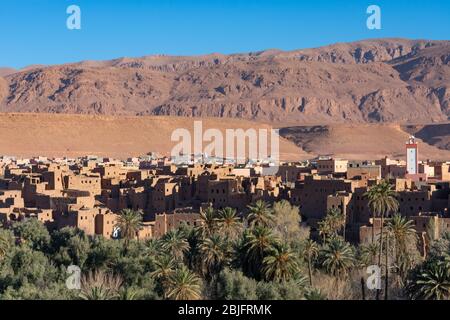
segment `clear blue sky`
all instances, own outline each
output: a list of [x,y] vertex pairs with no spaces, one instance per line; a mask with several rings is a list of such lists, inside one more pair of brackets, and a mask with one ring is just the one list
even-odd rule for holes
[[[195,1],[165,0],[0,0],[0,66],[22,67],[31,64],[56,64],[84,60],[98,60],[115,58],[123,56],[140,56],[154,54],[187,55],[205,54],[214,52],[229,53],[256,51],[271,48],[288,50],[370,38],[395,37],[438,39],[450,39],[450,0],[427,1],[423,0],[309,0],[201,0]],[[366,8],[371,4],[378,4],[382,10],[382,30],[367,30],[366,25]],[[82,30],[71,30],[66,29],[66,8],[73,3],[81,7],[82,14]]]

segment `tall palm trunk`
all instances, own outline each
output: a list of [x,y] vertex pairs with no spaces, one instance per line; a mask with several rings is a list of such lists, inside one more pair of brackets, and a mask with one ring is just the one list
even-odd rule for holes
[[129,241],[128,237],[125,237],[124,244],[124,253],[127,254],[128,252]]
[[[342,210],[343,218],[344,219],[343,222],[343,236],[345,242],[346,239],[346,234],[347,218],[347,214],[343,211],[345,210]],[[343,207],[344,207],[343,203],[342,206]]]
[[373,215],[372,230],[372,244],[374,243],[375,239],[374,240],[375,236],[375,218]]
[[380,237],[380,245],[379,250],[378,263],[381,268],[381,261],[383,254],[383,245],[384,227],[384,214],[382,214],[381,217]]
[[422,232],[422,246],[423,256],[423,260],[426,260],[428,255],[427,248],[427,240],[426,233]]
[[[392,261],[394,261],[396,265],[397,270],[400,270],[399,265],[400,265],[399,256],[399,252],[398,254],[399,249],[398,248],[400,245],[397,244],[397,240],[394,235],[393,241],[393,245],[392,243],[393,248],[393,250],[392,248],[393,254]],[[400,284],[401,282],[400,278],[402,277],[399,271],[397,272],[396,283]]]
[[399,266],[398,259],[398,254],[397,250],[398,252],[397,240],[394,235],[393,241],[394,239],[393,244],[393,261],[395,261]]
[[340,278],[340,274],[339,270],[337,270],[336,283],[336,289],[337,297],[339,297],[339,290]]
[[362,300],[366,300],[365,287],[366,284],[364,280],[364,277],[361,277],[361,288],[362,296]]
[[[381,216],[381,224],[380,241],[380,245],[378,259],[378,265],[382,271],[382,265],[381,261],[383,253],[383,244],[384,226],[384,213],[382,213]],[[380,296],[380,289],[377,289],[376,296],[376,300],[379,300]]]
[[311,288],[313,286],[312,275],[311,259],[310,255],[309,257],[308,255],[308,264],[309,280]]
[[386,233],[386,241],[385,260],[385,266],[386,270],[385,281],[385,300],[388,300],[388,292],[389,274],[389,265],[388,261],[389,243],[389,233]]

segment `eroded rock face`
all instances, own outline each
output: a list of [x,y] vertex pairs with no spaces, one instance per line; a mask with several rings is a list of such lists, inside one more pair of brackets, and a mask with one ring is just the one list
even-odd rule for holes
[[0,111],[121,115],[169,115],[195,117],[226,117],[286,123],[317,122],[429,122],[446,121],[450,119],[450,42],[386,39],[334,45],[322,48],[284,52],[275,50],[239,55],[225,55],[215,54],[198,57],[180,57],[154,56],[135,59],[125,58],[101,62],[84,62],[60,66],[40,67],[6,75],[4,81],[0,80]]

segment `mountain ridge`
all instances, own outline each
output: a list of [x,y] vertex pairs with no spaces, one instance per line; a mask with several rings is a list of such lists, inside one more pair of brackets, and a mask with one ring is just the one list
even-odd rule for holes
[[342,43],[311,49],[284,51],[273,49],[265,51],[226,55],[216,53],[208,55],[187,57],[156,55],[137,58],[121,58],[105,61],[86,61],[61,65],[30,68],[0,76],[0,112],[21,112],[120,115],[165,115],[170,116],[236,118],[284,124],[353,122],[360,123],[434,123],[450,121],[450,41],[412,40],[391,38]]

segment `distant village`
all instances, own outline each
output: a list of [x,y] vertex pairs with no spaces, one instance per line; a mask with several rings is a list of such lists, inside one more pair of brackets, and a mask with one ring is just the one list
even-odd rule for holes
[[436,239],[450,228],[450,162],[418,161],[419,146],[412,136],[406,144],[404,159],[395,160],[387,158],[371,161],[354,161],[325,157],[297,163],[282,163],[276,171],[269,163],[254,162],[241,165],[224,162],[175,164],[170,158],[151,153],[137,158],[131,158],[126,161],[90,156],[74,159],[37,157],[26,159],[4,156],[0,157],[0,223],[6,226],[16,221],[32,218],[38,219],[50,230],[76,226],[88,235],[101,235],[108,238],[120,238],[120,231],[116,222],[121,210],[128,209],[142,212],[143,223],[135,238],[141,239],[158,238],[183,224],[196,226],[201,222],[200,213],[208,207],[219,209],[231,207],[241,214],[246,213],[247,207],[260,199],[270,204],[283,199],[298,207],[304,223],[311,227],[311,238],[319,237],[318,224],[331,209],[338,209],[346,216],[345,239],[353,243],[367,243],[381,226],[380,219],[372,217],[365,193],[384,178],[393,185],[399,205],[399,214],[412,220],[423,246],[427,246],[424,234],[433,225],[432,237]]

